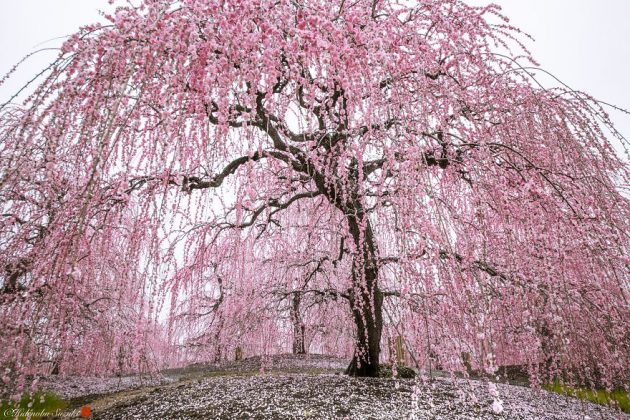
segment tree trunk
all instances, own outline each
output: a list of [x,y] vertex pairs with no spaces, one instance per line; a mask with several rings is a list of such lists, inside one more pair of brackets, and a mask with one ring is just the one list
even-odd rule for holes
[[219,363],[222,358],[221,335],[224,322],[221,312],[218,316],[219,316],[218,325],[214,337],[215,348],[214,355],[214,362]]
[[361,251],[355,258],[353,270],[352,285],[349,296],[350,305],[356,328],[356,343],[355,354],[346,371],[350,376],[377,377],[379,373],[380,343],[382,332],[382,314],[383,296],[378,287],[378,265],[376,255],[376,250],[371,226],[368,220],[364,220],[364,229],[361,233],[358,221],[367,216],[359,213],[358,217],[354,216],[348,217],[350,232],[353,237],[357,249]]
[[403,344],[403,337],[399,335],[390,338],[389,343],[390,361],[393,365],[395,362],[398,366],[402,366],[406,364],[405,350]]
[[304,338],[305,332],[305,326],[303,325],[300,313],[301,295],[299,291],[292,294],[292,299],[291,316],[293,327],[293,347],[292,345],[293,354],[306,354]]
[[377,377],[379,373],[380,344],[382,332],[382,309],[383,297],[381,292],[376,288],[372,288],[371,292],[362,290],[358,293],[350,293],[350,303],[354,320],[356,327],[356,345],[355,354],[351,362],[346,371],[346,373],[352,376],[358,376]]

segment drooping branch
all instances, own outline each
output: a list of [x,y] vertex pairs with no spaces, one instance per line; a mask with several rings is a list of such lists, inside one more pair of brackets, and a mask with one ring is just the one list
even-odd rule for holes
[[208,179],[201,178],[196,176],[183,176],[182,189],[185,191],[190,191],[198,189],[216,188],[220,187],[225,179],[236,172],[238,168],[250,161],[255,162],[267,157],[274,157],[281,160],[285,160],[287,158],[284,154],[271,150],[266,150],[262,152],[256,152],[251,155],[242,156],[233,160],[227,165],[217,174]]
[[326,299],[335,299],[342,298],[347,300],[350,299],[349,294],[345,292],[341,292],[337,290],[333,289],[299,289],[301,290],[285,291],[276,291],[276,295],[277,295],[284,299],[292,295],[297,294],[303,295],[308,294],[312,294],[320,297]]
[[287,208],[297,201],[302,199],[315,197],[321,194],[319,191],[308,191],[296,194],[283,203],[280,203],[278,199],[270,199],[263,205],[254,210],[249,220],[243,223],[229,226],[242,229],[253,225],[261,214],[267,209],[273,209],[269,214],[265,227],[271,220],[271,217],[276,213]]

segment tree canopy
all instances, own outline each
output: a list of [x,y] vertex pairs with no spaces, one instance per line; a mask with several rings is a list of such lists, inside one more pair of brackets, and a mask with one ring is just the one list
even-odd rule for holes
[[[237,346],[253,353],[285,352],[299,333],[313,350],[352,356],[349,374],[377,375],[385,337],[402,335],[418,367],[463,370],[466,363],[491,374],[502,365],[529,365],[531,375],[572,377],[614,383],[626,380],[630,363],[629,217],[627,143],[614,128],[601,104],[589,95],[562,86],[545,90],[536,80],[537,65],[497,6],[473,7],[461,1],[324,0],[143,0],[138,7],[118,7],[107,25],[88,25],[67,40],[33,92],[23,104],[6,103],[0,114],[0,205],[1,306],[0,361],[7,375],[53,371],[112,372],[160,367],[209,357],[224,358]],[[617,138],[626,157],[610,141]]]

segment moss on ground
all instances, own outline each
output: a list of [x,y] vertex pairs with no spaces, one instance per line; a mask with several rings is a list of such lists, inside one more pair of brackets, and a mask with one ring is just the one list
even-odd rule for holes
[[66,408],[69,403],[53,393],[44,393],[38,392],[34,394],[24,394],[20,401],[6,400],[0,401],[0,419],[25,419],[30,415],[30,419],[40,419],[49,417],[54,413],[60,412]]
[[[405,366],[397,366],[397,378],[407,379],[411,379],[415,378],[416,372],[412,368]],[[393,376],[392,366],[389,364],[380,364],[380,377],[388,378],[392,378]]]
[[626,390],[618,390],[608,391],[601,389],[594,390],[586,388],[574,387],[564,385],[559,382],[553,382],[555,383],[543,385],[543,388],[549,391],[564,395],[570,396],[582,400],[592,402],[597,404],[611,406],[619,409],[626,413],[630,413],[630,399]]

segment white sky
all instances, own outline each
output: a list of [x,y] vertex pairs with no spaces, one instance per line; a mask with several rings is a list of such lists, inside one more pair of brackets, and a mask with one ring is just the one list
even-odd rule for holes
[[[602,100],[630,109],[630,23],[630,0],[493,0],[504,8],[504,13],[511,18],[511,23],[533,36],[536,41],[527,43],[534,56],[546,70],[550,71],[574,89],[583,90]],[[0,74],[4,74],[24,55],[39,48],[60,46],[62,39],[49,40],[67,35],[78,29],[81,25],[101,20],[98,10],[112,10],[106,0],[0,0]],[[55,52],[44,52],[30,59],[6,85],[0,87],[0,103],[5,102],[19,87],[33,76],[55,56]],[[626,137],[630,139],[630,116],[610,111],[618,128]],[[467,0],[476,4],[486,4],[489,0]]]

